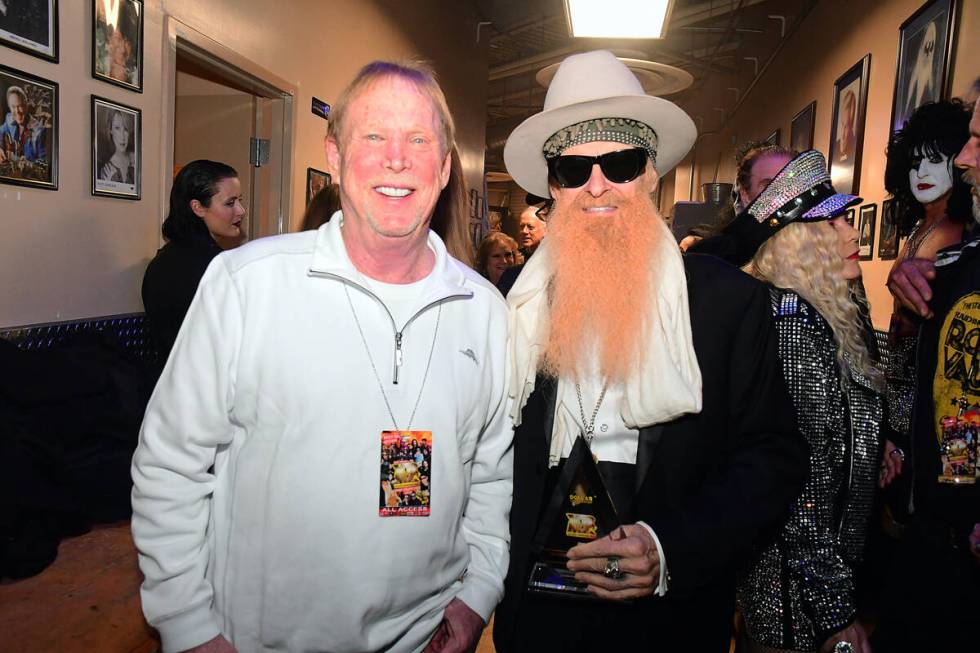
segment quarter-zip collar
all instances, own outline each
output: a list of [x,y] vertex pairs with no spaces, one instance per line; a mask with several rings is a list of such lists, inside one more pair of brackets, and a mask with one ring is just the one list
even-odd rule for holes
[[355,288],[377,301],[385,310],[391,322],[394,339],[394,359],[392,382],[397,384],[402,363],[402,348],[405,329],[421,314],[447,300],[472,297],[473,291],[465,286],[466,278],[458,263],[451,259],[441,239],[430,230],[428,236],[428,245],[435,255],[435,265],[426,280],[424,293],[411,308],[411,315],[404,324],[397,324],[388,306],[369,287],[363,274],[358,271],[350,260],[344,244],[341,230],[343,222],[342,212],[338,211],[333,215],[332,219],[320,227],[317,234],[309,273],[311,276],[332,278]]
[[[355,268],[347,253],[342,234],[343,216],[339,210],[333,215],[332,219],[320,227],[317,234],[310,267],[311,275],[336,277],[373,296],[375,295],[366,285],[364,275]],[[427,244],[436,256],[433,269],[429,276],[425,291],[413,313],[417,313],[423,308],[452,297],[471,297],[473,292],[467,285],[467,280],[458,263],[450,258],[441,237],[429,230]]]

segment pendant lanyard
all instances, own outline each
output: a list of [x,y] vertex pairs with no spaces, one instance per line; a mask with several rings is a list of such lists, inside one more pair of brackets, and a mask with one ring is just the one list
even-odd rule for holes
[[[400,431],[391,406],[371,353],[363,330],[349,293],[348,284],[344,282],[343,287],[356,325],[377,383],[395,430]],[[436,323],[433,333],[432,342],[421,385],[406,430],[410,430],[425,387],[434,351],[437,336],[441,319],[442,303],[439,303]]]
[[580,385],[576,380],[575,387],[584,432],[583,435],[590,450],[595,436],[594,428],[597,416],[608,386],[608,379],[603,385],[597,402],[592,413],[591,418],[587,421],[585,416]]

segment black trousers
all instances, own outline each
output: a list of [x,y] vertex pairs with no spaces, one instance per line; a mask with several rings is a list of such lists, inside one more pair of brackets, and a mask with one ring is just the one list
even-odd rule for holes
[[696,651],[700,653],[728,653],[732,629],[732,608],[727,609],[727,616],[717,614],[717,610],[695,610],[685,601],[677,602],[659,598],[646,599],[629,604],[600,601],[565,600],[536,595],[524,595],[518,615],[514,641],[510,647],[497,646],[498,653],[593,653],[597,651]]
[[874,653],[951,652],[976,650],[979,631],[977,625],[980,614],[980,562],[969,553],[967,540],[963,534],[953,535],[949,529],[935,524],[913,522],[899,546],[882,601],[878,624],[871,638]]

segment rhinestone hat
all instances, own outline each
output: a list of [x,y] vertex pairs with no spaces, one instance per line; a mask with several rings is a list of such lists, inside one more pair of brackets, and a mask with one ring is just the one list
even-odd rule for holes
[[725,227],[720,238],[731,245],[731,252],[725,258],[738,267],[742,267],[750,261],[761,245],[789,223],[796,221],[813,222],[830,219],[839,215],[848,207],[861,202],[861,198],[836,192],[829,177],[823,155],[810,149],[798,155],[783,167],[764,191],[740,214]]
[[546,159],[559,156],[568,148],[578,144],[601,141],[621,143],[644,149],[647,153],[652,165],[656,166],[657,145],[658,141],[656,132],[649,126],[639,121],[626,118],[596,118],[577,123],[559,130],[546,141],[543,147],[543,153]]
[[769,185],[749,206],[746,211],[760,224],[764,223],[771,228],[778,229],[794,221],[813,221],[828,220],[842,213],[848,207],[861,202],[861,198],[836,192],[832,185],[823,154],[815,150],[808,150],[798,155],[783,167]]

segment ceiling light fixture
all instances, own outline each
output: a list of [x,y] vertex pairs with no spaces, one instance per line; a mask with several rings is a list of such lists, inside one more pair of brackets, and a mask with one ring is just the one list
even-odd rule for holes
[[664,37],[674,0],[564,0],[565,10],[570,32],[573,37],[605,38],[658,39]]

